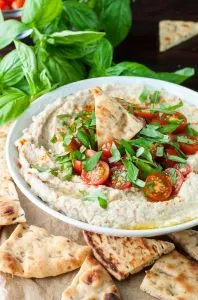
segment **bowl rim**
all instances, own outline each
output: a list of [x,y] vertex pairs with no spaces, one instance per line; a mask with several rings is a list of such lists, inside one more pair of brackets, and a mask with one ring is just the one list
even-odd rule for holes
[[[6,159],[9,171],[16,184],[25,196],[33,203],[41,209],[56,218],[64,222],[84,230],[115,236],[137,236],[148,237],[162,235],[187,229],[198,225],[198,218],[175,225],[164,227],[145,229],[123,229],[108,227],[97,226],[71,218],[51,208],[43,201],[32,192],[17,168],[13,163],[13,151],[17,153],[19,152],[13,148],[13,141],[17,139],[16,134],[17,128],[28,119],[31,124],[32,117],[36,112],[33,113],[34,110],[42,111],[37,104],[41,104],[51,97],[52,100],[47,103],[51,103],[61,96],[56,95],[63,93],[66,96],[72,93],[89,88],[90,87],[118,82],[121,84],[127,84],[127,82],[133,84],[146,84],[152,86],[158,86],[167,89],[169,87],[174,90],[181,91],[181,94],[190,94],[189,98],[198,98],[198,93],[188,88],[160,80],[142,77],[118,76],[111,76],[109,77],[103,77],[88,79],[68,84],[53,91],[40,97],[32,103],[30,107],[24,112],[20,118],[15,121],[8,135],[6,143]],[[26,125],[22,128],[24,129],[29,125]],[[193,104],[192,101],[186,101]]]

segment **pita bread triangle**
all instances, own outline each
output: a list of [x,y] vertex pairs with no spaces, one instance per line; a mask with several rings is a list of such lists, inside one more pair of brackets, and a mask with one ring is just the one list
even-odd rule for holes
[[83,234],[86,242],[92,249],[94,255],[101,264],[118,280],[122,280],[131,274],[137,273],[145,267],[150,265],[154,263],[158,258],[164,254],[171,252],[174,248],[174,244],[167,242],[158,240],[135,237],[133,238],[117,237],[102,235],[85,231]]
[[178,21],[164,20],[159,22],[159,36],[160,48],[160,52],[163,52],[175,46],[180,44],[197,35],[198,33],[198,22],[182,21]]
[[88,246],[82,246],[62,236],[55,236],[48,233],[45,229],[38,227],[19,224],[8,239],[0,246],[0,271],[6,273],[26,278],[43,278],[51,276],[55,276],[72,271],[80,267],[90,250]]
[[119,292],[117,288],[112,279],[105,269],[92,257],[94,256],[88,256],[81,267],[81,268],[69,287],[63,292],[61,300],[85,300],[98,299],[109,300],[107,299],[117,300],[121,299]]
[[96,134],[99,148],[110,139],[117,140],[124,139],[129,140],[137,134],[143,127],[143,122],[130,113],[124,108],[114,99],[109,97],[98,87],[91,90],[93,95],[94,95],[95,101],[96,128]]
[[195,262],[185,257],[176,251],[174,251],[160,258],[149,271],[147,271],[146,275],[140,287],[141,289],[157,299],[166,300],[194,300],[198,299],[198,286],[197,282],[198,278],[198,264]]
[[170,234],[169,237],[178,245],[187,253],[193,258],[198,261],[198,231],[194,230],[187,230],[183,231]]
[[18,223],[22,223],[26,221],[25,216],[25,214],[20,204],[17,191],[16,190],[15,186],[11,179],[8,169],[5,157],[5,147],[7,135],[12,124],[7,124],[5,125],[0,127],[0,171],[1,175],[0,182],[0,225],[9,225]]

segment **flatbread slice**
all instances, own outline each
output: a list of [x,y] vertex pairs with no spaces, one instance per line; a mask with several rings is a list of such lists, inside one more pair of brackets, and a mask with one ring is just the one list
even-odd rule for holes
[[92,94],[94,95],[95,101],[96,130],[97,139],[99,148],[110,139],[116,140],[120,140],[122,138],[126,140],[129,140],[137,134],[143,127],[143,122],[130,113],[124,108],[113,98],[109,97],[103,92],[101,88],[98,87],[91,90]]
[[45,229],[38,227],[19,224],[8,239],[0,247],[0,271],[26,278],[42,278],[50,276],[56,276],[60,274],[69,272],[80,267],[90,250],[89,247],[79,245],[65,237],[50,235]]
[[176,251],[174,251],[171,253],[166,255],[158,260],[151,269],[147,273],[140,287],[144,291],[152,296],[162,300],[198,300],[198,264],[195,262],[190,260],[182,255]]
[[178,21],[164,20],[159,22],[159,36],[160,48],[160,52],[163,52],[195,36],[198,34],[198,22],[182,21]]
[[63,292],[61,300],[112,300],[117,300],[122,299],[117,288],[112,279],[105,269],[92,257],[94,256],[89,255],[84,262],[80,270],[76,276],[73,280],[70,286]]
[[154,263],[158,258],[164,254],[168,253],[174,249],[174,244],[168,242],[151,239],[139,238],[140,237],[129,238],[125,238],[102,235],[85,231],[83,234],[86,242],[92,249],[94,255],[101,264],[118,280],[122,280],[131,274],[137,273],[145,267],[150,265]]
[[169,237],[193,258],[198,261],[198,231],[194,230],[186,230],[184,231],[170,234]]
[[9,225],[18,223],[22,223],[26,221],[25,216],[24,210],[22,208],[19,201],[18,194],[16,190],[15,186],[11,179],[11,177],[8,170],[6,161],[5,156],[5,147],[7,135],[12,124],[10,123],[0,127],[0,171],[1,175],[0,180],[0,226],[3,225]]

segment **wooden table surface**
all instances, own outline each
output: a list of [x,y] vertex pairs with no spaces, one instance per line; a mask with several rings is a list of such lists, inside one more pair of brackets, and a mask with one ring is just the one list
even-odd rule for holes
[[[159,53],[158,32],[158,22],[164,19],[179,20],[194,21],[198,21],[198,4],[197,0],[136,0],[132,3],[133,19],[133,26],[128,36],[122,44],[118,46],[114,53],[114,62],[127,61],[132,61],[144,64],[156,71],[174,71],[179,68],[188,67],[193,67],[197,70],[195,76],[184,83],[183,85],[198,91],[198,36],[195,37],[186,42],[163,53]],[[3,55],[12,48],[8,46],[6,50],[0,51],[0,56]]]

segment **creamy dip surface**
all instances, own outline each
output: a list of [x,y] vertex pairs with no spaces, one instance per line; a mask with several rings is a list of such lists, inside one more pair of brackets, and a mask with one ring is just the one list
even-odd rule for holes
[[[25,129],[22,137],[16,143],[19,154],[20,171],[25,180],[30,186],[32,191],[52,208],[63,213],[69,217],[95,225],[117,228],[151,228],[164,227],[181,223],[198,218],[198,153],[189,156],[187,162],[192,165],[193,171],[186,178],[177,196],[166,201],[160,202],[149,202],[144,195],[141,189],[133,187],[127,190],[120,190],[105,186],[91,186],[82,181],[80,176],[74,175],[70,181],[66,181],[59,177],[52,175],[48,169],[58,167],[53,155],[61,154],[65,151],[61,142],[51,144],[50,139],[56,134],[59,140],[59,134],[62,125],[57,120],[56,116],[60,114],[68,114],[80,111],[86,105],[94,102],[93,96],[89,90],[85,90],[62,99],[58,99],[52,104],[47,105],[44,111],[34,117],[29,128]],[[107,85],[102,87],[106,94],[110,96],[123,98],[132,103],[139,103],[138,98],[144,88],[141,84],[137,86]],[[89,194],[97,189],[102,190],[108,200],[108,207],[105,209],[99,206],[98,201],[87,201],[83,200],[83,194]],[[198,108],[184,103],[181,112],[183,112],[194,129],[198,130]],[[180,100],[175,96],[173,96],[162,90],[160,95],[171,105],[175,104]]]

